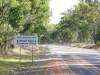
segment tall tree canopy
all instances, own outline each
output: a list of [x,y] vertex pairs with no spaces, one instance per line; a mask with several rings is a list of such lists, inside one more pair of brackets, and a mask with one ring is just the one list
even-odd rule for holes
[[66,11],[62,13],[63,17],[62,17],[60,22],[59,25],[60,23],[62,37],[65,42],[67,41],[68,42],[87,42],[91,41],[92,42],[94,41],[96,44],[96,36],[98,32],[97,31],[100,25],[99,22],[100,24],[100,9],[99,11],[100,2],[97,0],[92,1],[94,0],[80,0],[80,3],[79,4],[74,6],[73,8]]
[[[47,23],[48,23],[50,15],[51,15],[51,10],[50,12],[49,4],[50,0],[0,0],[0,45],[1,49],[7,50],[5,49],[9,47],[7,46],[12,46],[8,44],[12,44],[14,42],[11,40],[14,40],[14,36],[18,34],[21,35],[35,35],[39,36],[40,39],[44,34],[46,32],[45,28]],[[38,30],[40,31],[37,31]]]

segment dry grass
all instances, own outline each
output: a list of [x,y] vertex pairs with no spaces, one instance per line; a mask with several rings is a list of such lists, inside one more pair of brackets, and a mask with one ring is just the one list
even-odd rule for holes
[[[16,47],[16,48],[5,53],[1,54],[0,59],[0,75],[14,75],[11,73],[7,71],[13,69],[25,68],[34,67],[34,65],[33,67],[31,62],[32,60],[32,47],[26,46],[27,47],[22,47],[21,49],[22,57],[21,63],[19,62],[20,60],[19,61],[20,57],[20,48],[18,47]],[[44,47],[39,46],[35,46],[37,47],[34,47],[34,57],[33,55],[34,59],[35,60],[42,57],[44,55],[49,52],[49,49]]]
[[93,44],[89,44],[83,43],[67,43],[69,44],[65,44],[70,46],[73,47],[84,48],[91,49],[100,50],[100,45],[95,44],[97,45]]

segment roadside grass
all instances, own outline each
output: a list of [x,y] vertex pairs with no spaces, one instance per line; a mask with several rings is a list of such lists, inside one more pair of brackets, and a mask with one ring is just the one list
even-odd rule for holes
[[[13,71],[16,69],[28,68],[33,67],[37,65],[35,64],[32,66],[32,61],[31,63],[32,59],[32,55],[31,57],[32,53],[31,55],[31,50],[27,50],[27,47],[25,51],[25,47],[23,50],[24,52],[22,54],[22,59],[20,64],[20,57],[18,52],[18,54],[16,53],[10,55],[0,56],[0,75],[13,75]],[[34,57],[34,60],[38,59],[42,57],[47,53],[49,52],[49,49],[45,47],[39,47],[36,51],[35,49],[33,55],[34,53],[33,59]],[[25,54],[26,53],[28,54]]]
[[[22,68],[26,67],[24,68],[28,67],[24,65],[25,66],[21,66],[19,62],[19,59],[12,59],[14,58],[10,59],[6,57],[2,57],[4,58],[0,58],[0,75],[12,75],[12,72],[9,70],[15,69]],[[30,60],[22,60],[22,64],[24,64],[28,62],[30,62]],[[10,72],[9,73],[9,71],[10,71]]]
[[[92,49],[95,50],[100,51],[100,42],[95,43],[97,44],[91,43],[65,43],[62,45],[68,46],[80,48]],[[61,45],[61,44],[60,43],[60,45]]]

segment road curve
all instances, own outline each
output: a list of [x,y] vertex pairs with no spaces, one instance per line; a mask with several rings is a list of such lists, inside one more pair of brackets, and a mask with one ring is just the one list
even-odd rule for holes
[[100,53],[98,51],[86,49],[80,48],[71,47],[67,46],[66,46],[50,45],[44,45],[42,46],[46,46],[50,49],[51,53],[47,54],[44,58],[40,59],[36,62],[38,65],[38,67],[37,68],[33,68],[32,71],[24,73],[26,74],[24,75],[100,75]]
[[62,46],[52,45],[48,45],[48,49],[49,48],[51,52],[50,56],[51,58],[50,62],[46,62],[48,63],[46,65],[49,67],[46,67],[44,72],[45,74],[43,75],[100,75],[100,53],[98,51],[86,49],[80,48],[75,48],[74,46],[74,48],[67,46]]

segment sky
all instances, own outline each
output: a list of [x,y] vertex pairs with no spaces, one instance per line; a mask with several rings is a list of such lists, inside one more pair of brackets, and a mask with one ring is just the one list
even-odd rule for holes
[[79,3],[79,0],[51,0],[50,3],[50,8],[52,11],[52,17],[50,17],[50,21],[51,19],[50,23],[57,24],[55,23],[59,23],[61,17],[60,13],[61,13],[66,10],[72,8],[74,5]]

